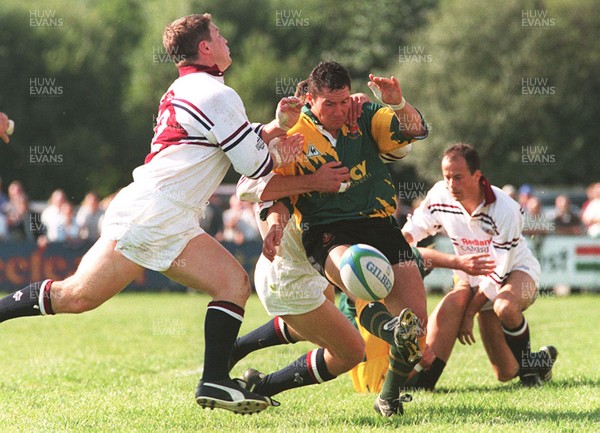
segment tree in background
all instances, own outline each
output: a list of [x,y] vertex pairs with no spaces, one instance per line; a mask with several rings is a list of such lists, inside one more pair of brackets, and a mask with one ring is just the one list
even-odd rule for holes
[[140,30],[135,1],[123,0],[89,8],[66,1],[51,2],[30,10],[25,4],[0,14],[0,81],[2,85],[0,105],[16,122],[16,131],[10,146],[0,147],[0,173],[6,179],[18,179],[23,181],[32,198],[46,199],[54,188],[62,187],[78,202],[88,190],[95,189],[105,196],[131,179],[128,161],[131,153],[139,153],[127,139],[128,123],[122,111],[124,93],[129,77],[129,68],[126,61],[128,55],[136,45]]
[[423,110],[433,129],[428,142],[415,148],[410,161],[416,161],[417,171],[431,181],[439,179],[439,156],[446,145],[459,141],[469,142],[476,146],[482,156],[485,171],[496,183],[587,184],[597,177],[600,155],[597,150],[600,128],[596,114],[600,112],[600,4],[591,0],[563,1],[543,1],[493,0],[483,3],[477,0],[442,1],[429,18],[429,25],[412,37],[408,46],[400,49],[400,66],[395,69],[405,82],[418,83],[419,91],[410,97]]
[[[598,138],[599,53],[599,6],[593,0],[506,1],[444,0],[382,0],[363,1],[307,0],[299,3],[291,0],[180,0],[171,3],[160,0],[109,0],[101,2],[73,2],[69,0],[3,0],[0,10],[0,110],[8,112],[16,122],[16,131],[9,146],[0,146],[0,174],[7,185],[13,178],[23,181],[33,199],[45,199],[55,187],[63,187],[76,202],[90,189],[105,195],[131,182],[131,170],[141,163],[149,148],[159,99],[178,73],[161,46],[164,25],[185,14],[210,11],[229,42],[234,62],[225,79],[242,95],[250,120],[270,121],[277,101],[290,93],[320,60],[336,60],[349,67],[355,91],[367,91],[368,72],[397,75],[409,100],[421,109],[432,128],[430,138],[415,147],[408,159],[390,166],[397,182],[418,181],[421,175],[432,181],[439,178],[438,156],[445,145],[458,140],[473,142],[488,162],[483,165],[495,182],[589,183],[589,176],[597,171],[599,157],[593,146]],[[225,179],[234,183],[238,177],[232,173]],[[527,94],[538,91],[553,91],[547,95]]]

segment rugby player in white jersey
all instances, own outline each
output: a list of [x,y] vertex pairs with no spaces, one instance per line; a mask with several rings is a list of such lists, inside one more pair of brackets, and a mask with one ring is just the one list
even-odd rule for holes
[[[475,340],[473,333],[474,316],[478,313],[479,327],[482,340],[497,379],[504,382],[519,376],[523,386],[537,385],[551,378],[553,365],[558,351],[552,346],[543,346],[539,352],[531,352],[529,328],[523,313],[537,297],[540,266],[522,237],[523,217],[520,205],[500,189],[490,185],[481,172],[478,154],[472,146],[460,143],[449,147],[444,153],[441,166],[444,179],[433,187],[402,229],[407,241],[413,244],[426,237],[444,230],[452,242],[456,256],[446,256],[446,262],[438,252],[420,249],[425,262],[435,261],[435,266],[455,268],[455,287],[440,303],[430,317],[428,323],[427,344],[437,358],[411,382],[410,386],[433,389],[449,358],[456,339],[463,344],[473,344]],[[469,263],[457,264],[467,254]],[[437,254],[434,261],[427,254]]]
[[[251,178],[268,175],[285,153],[293,157],[301,150],[301,135],[281,139],[280,146],[269,151],[267,144],[276,136],[286,134],[277,121],[261,126],[250,125],[242,101],[235,91],[224,84],[223,73],[231,64],[227,41],[212,22],[210,14],[197,14],[181,18],[166,26],[163,38],[164,46],[178,67],[179,75],[161,99],[151,150],[144,164],[134,170],[132,183],[120,191],[106,212],[101,237],[84,256],[75,274],[62,281],[43,280],[32,284],[0,300],[0,321],[19,317],[65,313],[80,313],[94,309],[121,291],[146,269],[158,271],[177,282],[212,296],[205,318],[205,346],[203,374],[196,392],[196,402],[203,407],[226,409],[238,413],[258,412],[273,404],[270,398],[249,392],[229,378],[228,361],[243,318],[245,304],[250,292],[249,276],[229,252],[200,228],[199,221],[208,200],[232,164],[236,171]],[[279,105],[278,110],[286,113],[291,123],[299,116],[298,100],[286,98]]]

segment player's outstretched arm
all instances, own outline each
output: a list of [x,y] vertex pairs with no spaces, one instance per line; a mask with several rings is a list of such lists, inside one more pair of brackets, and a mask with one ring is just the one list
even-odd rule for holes
[[402,129],[403,133],[413,137],[422,137],[427,135],[427,129],[423,124],[423,120],[419,112],[409,103],[404,99],[402,90],[398,81],[393,75],[391,78],[381,77],[377,77],[370,73],[368,85],[378,99],[394,111]]
[[458,338],[461,344],[465,345],[466,344],[470,345],[475,343],[475,340],[473,332],[474,318],[475,314],[483,307],[488,300],[487,296],[482,292],[479,289],[472,298],[468,305],[464,315],[460,330],[459,331]]
[[483,275],[487,275],[493,271],[495,266],[494,260],[490,258],[489,254],[485,253],[462,255],[449,254],[438,251],[431,248],[426,248],[420,247],[418,249],[422,256],[423,260],[426,265],[427,269],[440,268],[444,268],[460,270],[472,276]]
[[259,179],[250,179],[245,177],[241,177],[237,186],[236,193],[241,200],[253,202],[266,202],[314,191],[328,193],[332,193],[343,192],[347,187],[347,183],[350,179],[349,171],[347,167],[342,166],[340,161],[332,161],[323,165],[314,174],[298,175],[284,175],[271,173],[270,175]]
[[346,182],[350,181],[350,176],[348,168],[341,165],[342,163],[338,161],[331,161],[321,166],[316,172],[312,174],[293,176],[275,175],[268,183],[261,196],[261,201],[267,201],[276,200],[281,198],[315,191],[327,193],[334,193],[341,192],[347,188]]

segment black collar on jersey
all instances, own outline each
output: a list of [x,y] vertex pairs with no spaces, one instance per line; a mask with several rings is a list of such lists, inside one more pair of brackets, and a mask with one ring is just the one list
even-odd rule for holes
[[311,106],[307,103],[302,107],[302,112],[308,116],[314,124],[323,126],[319,120],[311,110]]
[[211,75],[216,76],[223,76],[224,72],[220,70],[216,64],[209,66],[193,64],[194,65],[188,65],[182,66],[178,68],[180,77],[193,73],[201,72],[205,72]]
[[485,200],[484,205],[488,205],[496,201],[496,197],[494,192],[488,180],[482,175],[480,178],[480,184],[483,186],[484,190],[484,194]]

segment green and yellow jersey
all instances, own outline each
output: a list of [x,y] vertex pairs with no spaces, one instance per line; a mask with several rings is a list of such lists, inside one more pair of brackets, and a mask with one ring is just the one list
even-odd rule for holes
[[279,175],[302,175],[316,172],[323,164],[333,161],[340,161],[350,170],[351,182],[348,189],[342,193],[326,193],[312,192],[290,198],[299,223],[318,225],[344,220],[351,220],[388,217],[394,214],[397,204],[395,187],[388,169],[379,157],[379,153],[386,153],[405,146],[414,141],[427,137],[410,137],[403,134],[397,118],[391,109],[374,103],[367,103],[362,106],[362,112],[357,124],[351,127],[344,125],[339,132],[334,146],[324,134],[322,126],[307,106],[303,108],[300,119],[287,134],[300,133],[304,134],[304,150],[295,161],[276,170]]

